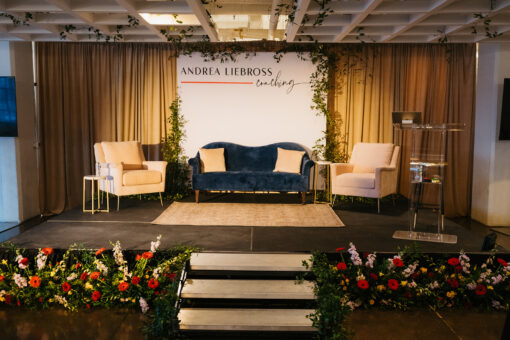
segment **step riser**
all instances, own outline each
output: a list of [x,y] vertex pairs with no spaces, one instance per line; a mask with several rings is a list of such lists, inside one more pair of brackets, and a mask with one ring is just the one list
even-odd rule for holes
[[295,279],[302,276],[304,274],[309,275],[311,274],[300,271],[281,272],[281,271],[273,272],[275,271],[224,271],[202,270],[193,270],[188,273],[188,277],[192,279],[260,279],[269,280],[273,279],[277,280],[282,279]]
[[304,300],[258,300],[236,299],[184,299],[180,306],[183,308],[251,308],[265,309],[269,308],[274,309],[315,309],[316,305],[316,301]]

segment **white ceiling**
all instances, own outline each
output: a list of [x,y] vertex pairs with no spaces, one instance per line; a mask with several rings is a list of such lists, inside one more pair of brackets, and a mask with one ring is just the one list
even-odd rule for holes
[[[275,11],[279,4],[292,5],[293,0],[208,0],[0,0],[0,12],[24,19],[26,11],[34,15],[27,25],[14,25],[10,18],[0,16],[0,40],[59,41],[66,25],[72,25],[76,28],[66,36],[68,41],[96,41],[96,35],[90,31],[98,28],[104,35],[114,36],[118,25],[124,26],[118,31],[123,35],[122,41],[168,41],[161,29],[168,31],[167,36],[176,37],[181,30],[188,30],[186,41],[198,41],[207,36],[212,41],[275,39],[292,42],[316,40],[322,42],[431,42],[437,42],[444,31],[449,42],[470,42],[487,41],[483,20],[475,17],[476,12],[490,19],[490,32],[503,33],[490,41],[510,41],[510,0],[335,0],[327,1],[326,7],[332,10],[321,25],[314,27],[313,23],[320,12],[320,0],[298,0],[294,23],[288,25],[283,15],[290,14],[285,5],[279,19]],[[142,17],[141,13],[177,15],[172,25],[152,25]],[[129,27],[128,15],[137,18],[141,24],[137,27]],[[478,33],[473,34],[473,25]]]

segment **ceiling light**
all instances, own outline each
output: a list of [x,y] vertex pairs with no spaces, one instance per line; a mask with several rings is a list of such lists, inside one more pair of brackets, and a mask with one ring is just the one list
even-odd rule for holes
[[200,25],[200,23],[196,16],[192,14],[166,14],[144,13],[139,13],[149,24],[154,25]]

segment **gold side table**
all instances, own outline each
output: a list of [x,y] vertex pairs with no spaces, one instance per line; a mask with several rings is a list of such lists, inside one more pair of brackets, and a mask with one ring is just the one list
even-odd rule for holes
[[[83,177],[83,212],[90,212],[93,214],[96,212],[109,212],[109,197],[108,193],[109,189],[109,182],[106,176],[87,175]],[[106,209],[101,209],[100,191],[100,187],[99,182],[104,180],[106,191]],[[91,181],[91,202],[92,206],[91,209],[86,209],[86,181]],[[95,208],[94,204],[95,182],[97,182],[97,208]]]
[[[314,174],[314,181],[313,185],[314,189],[314,204],[317,203],[325,203],[330,204],[332,200],[331,196],[331,177],[330,166],[333,162],[320,160],[321,161],[314,161],[315,163]],[[326,192],[328,201],[318,201],[317,198],[317,182],[319,170],[320,165],[321,166],[326,166],[326,171],[325,192]]]

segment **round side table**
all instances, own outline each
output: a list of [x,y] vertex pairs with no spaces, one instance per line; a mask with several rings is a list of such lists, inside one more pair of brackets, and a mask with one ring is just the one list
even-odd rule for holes
[[[109,212],[109,197],[108,193],[109,189],[109,183],[106,176],[87,175],[83,177],[83,212],[89,212],[93,214],[96,212]],[[100,181],[104,181],[106,188],[106,209],[101,209],[100,190]],[[86,209],[86,181],[91,181],[91,205],[92,203],[91,209]],[[97,208],[95,208],[94,202],[95,182],[97,182]]]
[[[331,202],[331,178],[330,165],[333,163],[329,161],[318,160],[320,161],[314,161],[315,163],[314,174],[314,181],[313,185],[314,189],[314,204],[317,203],[326,203],[330,204]],[[319,170],[320,165],[321,166],[326,166],[326,171],[325,192],[327,193],[327,197],[328,201],[318,201],[317,198],[317,182]]]

